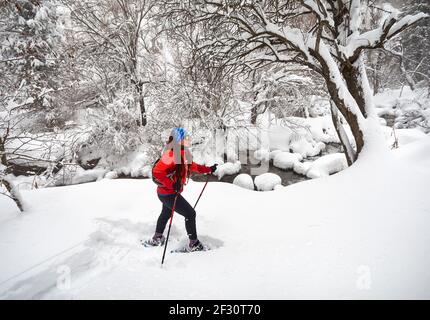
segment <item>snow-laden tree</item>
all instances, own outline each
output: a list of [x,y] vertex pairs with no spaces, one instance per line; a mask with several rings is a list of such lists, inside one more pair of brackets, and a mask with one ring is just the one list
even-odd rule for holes
[[305,67],[298,67],[288,68],[284,65],[272,64],[263,68],[253,70],[248,80],[248,84],[244,99],[251,101],[251,113],[250,120],[251,124],[256,124],[258,115],[263,114],[269,111],[280,117],[294,116],[309,117],[309,109],[318,95],[322,100],[326,95],[321,81],[317,78],[313,72]]
[[106,158],[112,155],[119,157],[123,156],[129,152],[137,150],[138,147],[144,143],[145,131],[141,126],[136,124],[136,115],[133,94],[133,90],[129,88],[128,90],[124,89],[123,93],[118,93],[113,101],[105,106],[95,109],[88,109],[87,117],[91,132],[84,144],[93,146],[99,155]]
[[63,41],[58,26],[60,20],[54,3],[50,1],[9,0],[0,3],[0,72],[2,76],[0,80],[0,102],[3,107],[12,102],[24,109],[33,111],[29,115],[34,122],[27,124],[37,130],[36,126],[45,126],[51,129],[58,126],[62,118],[61,112],[57,108],[56,94],[63,89],[58,69],[61,58],[58,48]]
[[[199,22],[203,31],[200,39],[200,54],[219,59],[226,65],[234,65],[239,68],[248,69],[271,63],[286,64],[298,64],[309,68],[323,77],[332,102],[332,114],[334,123],[343,146],[349,164],[353,163],[365,147],[371,148],[377,142],[378,122],[373,108],[372,97],[363,59],[363,51],[382,48],[386,42],[428,16],[423,13],[408,15],[397,12],[387,13],[382,22],[375,28],[367,29],[363,23],[362,13],[367,3],[359,0],[344,1],[338,0],[265,1],[249,0],[202,0],[193,2],[167,1],[168,10],[177,20],[178,26]],[[339,121],[338,111],[348,124],[355,140],[350,143]],[[213,30],[209,33],[203,32],[208,28]]]
[[140,125],[145,126],[147,122],[147,113],[145,99],[150,85],[156,85],[163,75],[162,65],[160,61],[162,49],[157,37],[157,28],[162,26],[154,18],[154,11],[157,1],[153,0],[108,0],[104,1],[86,0],[60,0],[70,10],[71,28],[70,37],[74,38],[77,48],[73,54],[80,64],[80,77],[83,83],[82,90],[87,91],[86,84],[93,88],[93,101],[104,106],[119,98],[126,87],[133,89],[132,93],[138,112]]
[[[413,79],[413,82],[418,83],[422,80],[428,87],[430,84],[430,40],[429,42],[430,34],[430,18],[417,23],[416,30],[407,30],[401,37],[402,48],[404,48],[404,56],[403,54],[404,64],[409,76]],[[427,0],[406,0],[404,7],[410,10],[419,11],[430,15],[430,2]]]
[[62,83],[58,76],[58,69],[60,58],[57,50],[62,41],[58,27],[59,19],[55,6],[52,1],[9,0],[0,2],[0,75],[0,140],[0,184],[4,186],[8,195],[14,200],[21,211],[24,207],[18,189],[14,186],[12,174],[16,171],[17,167],[39,171],[38,164],[41,153],[50,151],[42,146],[48,139],[44,132],[53,130],[57,126],[62,114],[57,108],[59,106],[56,95],[62,88]]
[[[369,73],[369,78],[375,94],[387,88],[396,88],[406,85],[415,90],[419,81],[425,80],[421,87],[429,84],[429,72],[428,63],[430,55],[428,41],[430,19],[425,19],[416,23],[416,27],[407,30],[386,43],[385,46],[375,50],[368,51],[366,55],[366,66]],[[374,0],[367,5],[363,14],[366,28],[374,28],[384,22],[388,13],[399,11],[393,5],[380,0]],[[422,1],[397,1],[399,6],[410,11],[420,11],[426,13],[430,13],[430,5]]]

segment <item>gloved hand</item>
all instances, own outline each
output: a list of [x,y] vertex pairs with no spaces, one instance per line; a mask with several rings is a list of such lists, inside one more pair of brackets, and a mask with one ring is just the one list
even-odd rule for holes
[[180,180],[176,181],[173,185],[174,191],[178,193],[179,192],[180,192],[182,185]]
[[217,169],[218,164],[215,164],[210,167],[211,171],[211,174],[213,174]]

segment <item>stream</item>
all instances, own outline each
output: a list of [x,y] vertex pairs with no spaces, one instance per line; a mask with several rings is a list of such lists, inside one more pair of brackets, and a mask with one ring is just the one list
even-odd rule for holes
[[[281,177],[282,185],[285,186],[311,179],[306,176],[298,174],[291,169],[285,170],[275,167],[272,160],[262,164],[262,162],[254,158],[254,150],[250,150],[240,155],[240,159],[247,159],[246,163],[242,161],[241,170],[239,173],[232,175],[225,175],[219,180],[217,176],[209,175],[209,181],[218,181],[232,183],[235,178],[240,174],[245,173],[251,175],[253,179],[259,174],[267,172],[274,173]],[[334,143],[326,144],[326,148],[321,155],[306,158],[302,161],[314,161],[323,155],[334,153],[341,152],[341,148],[339,144]],[[192,174],[191,177],[192,181],[205,182],[208,176],[199,174]],[[260,166],[261,167],[267,170],[257,170]]]

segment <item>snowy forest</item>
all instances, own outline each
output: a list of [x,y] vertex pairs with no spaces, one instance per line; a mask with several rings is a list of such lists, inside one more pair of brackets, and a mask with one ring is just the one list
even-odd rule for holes
[[[386,299],[409,298],[430,299],[430,35],[430,1],[423,0],[0,0],[0,299],[340,299]],[[183,128],[195,168],[183,185],[177,188],[170,223],[153,248],[141,244],[152,237],[162,208],[167,208],[154,175],[156,161],[163,158],[167,142],[176,139],[173,128]],[[187,216],[175,208],[178,194],[193,211],[200,239],[190,236]],[[174,248],[191,247],[199,239],[207,251],[172,255]]]

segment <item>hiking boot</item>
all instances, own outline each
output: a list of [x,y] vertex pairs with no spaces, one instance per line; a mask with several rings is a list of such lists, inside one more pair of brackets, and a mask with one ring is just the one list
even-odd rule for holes
[[142,243],[146,246],[160,246],[164,245],[165,241],[165,237],[161,234],[157,234],[157,233],[150,239],[143,242],[145,243]]
[[193,240],[190,240],[188,247],[189,252],[200,251],[206,250],[205,249],[202,243],[197,239]]

